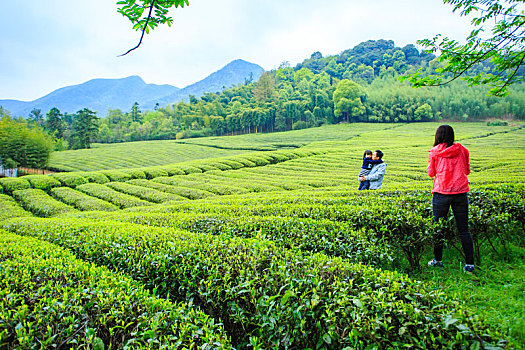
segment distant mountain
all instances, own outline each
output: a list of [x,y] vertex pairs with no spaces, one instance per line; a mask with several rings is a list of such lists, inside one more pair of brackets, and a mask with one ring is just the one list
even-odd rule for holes
[[165,96],[159,99],[156,99],[145,105],[148,108],[152,108],[157,102],[162,106],[175,102],[179,102],[181,99],[188,100],[189,95],[194,95],[199,98],[204,92],[219,92],[227,88],[243,83],[247,80],[257,81],[264,70],[263,68],[258,65],[242,60],[238,59],[231,62],[219,70],[200,81],[171,94]]
[[41,109],[43,115],[52,108],[56,107],[62,112],[73,113],[85,107],[98,112],[100,116],[106,115],[108,109],[120,109],[127,112],[134,102],[138,102],[142,110],[153,109],[157,102],[161,107],[182,100],[187,100],[190,94],[199,97],[206,92],[219,92],[226,88],[242,83],[251,78],[256,81],[263,72],[263,68],[258,65],[241,60],[235,60],[206,78],[182,89],[169,85],[146,84],[138,75],[120,79],[94,79],[78,85],[69,86],[58,89],[47,95],[33,101],[0,100],[0,106],[9,111],[15,116],[27,116],[33,108]]

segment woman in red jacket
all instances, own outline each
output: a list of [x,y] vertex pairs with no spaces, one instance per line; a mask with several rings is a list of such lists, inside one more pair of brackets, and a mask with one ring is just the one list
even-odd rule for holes
[[[468,227],[468,200],[469,182],[467,177],[470,173],[469,152],[465,147],[458,143],[454,143],[454,132],[452,127],[448,125],[440,125],[436,132],[434,146],[429,152],[429,163],[427,168],[428,176],[435,177],[432,192],[433,218],[435,222],[442,218],[446,218],[450,207],[452,208],[456,224],[460,237],[463,250],[466,260],[466,264],[462,270],[471,274],[474,270],[473,240]],[[442,267],[443,237],[438,235],[434,248],[434,258],[427,265],[435,267]]]

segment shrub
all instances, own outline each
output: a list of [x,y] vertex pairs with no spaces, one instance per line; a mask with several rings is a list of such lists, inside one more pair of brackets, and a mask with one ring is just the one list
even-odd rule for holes
[[38,189],[26,189],[24,190],[18,190],[13,192],[13,196],[22,206],[25,209],[37,216],[44,217],[49,217],[61,214],[75,211],[74,208],[54,199],[43,191]]
[[83,211],[91,211],[95,210],[100,211],[113,211],[119,209],[118,207],[112,204],[101,199],[90,196],[78,191],[68,187],[59,187],[51,189],[51,195],[63,202],[76,208]]
[[145,180],[129,180],[128,183],[139,186],[146,187],[158,190],[164,192],[179,196],[177,199],[179,200],[192,199],[199,199],[211,197],[216,196],[213,193],[201,190],[190,188],[169,185],[153,181]]
[[90,182],[88,181],[90,180],[86,178],[78,173],[56,173],[51,175],[52,177],[57,179],[64,186],[74,188],[79,185]]
[[48,191],[52,188],[61,186],[61,183],[56,179],[48,175],[29,175],[24,177],[25,179],[29,181],[32,187],[33,188],[40,189],[44,191]]
[[120,208],[126,208],[140,206],[144,206],[151,205],[151,203],[137,198],[114,190],[104,185],[92,183],[78,186],[76,189],[89,195],[93,196],[111,203],[116,205]]
[[0,298],[2,305],[0,312],[0,347],[4,349],[32,349],[37,343],[39,348],[53,348],[59,345],[69,348],[111,348],[158,349],[170,348],[231,349],[224,330],[208,316],[190,304],[184,303],[175,304],[155,296],[139,284],[123,274],[80,261],[66,249],[34,238],[17,236],[0,230]]
[[52,219],[11,219],[3,226],[16,233],[34,236],[55,242],[71,250],[75,255],[100,265],[115,268],[140,281],[147,287],[156,289],[157,293],[182,301],[192,300],[214,318],[222,320],[236,348],[330,348],[341,349],[347,347],[363,349],[380,345],[386,348],[410,347],[415,348],[468,348],[493,344],[498,335],[486,329],[480,321],[469,317],[458,305],[447,300],[443,295],[409,279],[405,274],[378,270],[359,264],[351,264],[340,259],[318,254],[313,255],[285,249],[267,241],[213,236],[165,229],[154,229],[130,224],[73,219],[60,220]]
[[2,186],[3,190],[4,193],[11,194],[15,191],[20,190],[27,189],[31,188],[31,184],[25,178],[21,177],[22,178],[0,178],[0,185]]
[[112,181],[116,181],[123,182],[132,179],[132,178],[131,174],[125,172],[120,170],[108,170],[106,171],[102,171],[103,174]]
[[30,212],[25,211],[22,207],[20,207],[14,199],[8,195],[0,194],[0,221],[10,218],[16,217],[20,217],[33,216]]
[[216,161],[219,163],[221,163],[226,165],[232,169],[240,169],[244,167],[245,166],[243,163],[236,161],[225,159],[220,159]]
[[140,169],[123,169],[122,172],[123,172],[130,176],[131,179],[146,179],[147,176],[146,175],[144,171]]
[[178,166],[185,174],[200,173],[202,173],[202,170],[194,166],[182,164]]
[[110,182],[109,178],[101,172],[85,172],[87,173],[83,173],[83,175],[88,181],[88,183],[93,183],[102,184]]
[[252,161],[241,157],[239,156],[240,157],[230,158],[230,160],[243,164],[244,167],[254,167],[256,166],[255,162]]
[[180,196],[175,195],[168,193],[162,192],[155,189],[135,185],[128,183],[112,182],[105,185],[109,187],[123,193],[138,197],[144,200],[155,203],[160,203],[177,200],[180,200]]
[[151,179],[162,176],[168,176],[169,174],[170,173],[166,170],[162,168],[158,167],[152,167],[148,168],[144,168],[143,170],[146,179]]

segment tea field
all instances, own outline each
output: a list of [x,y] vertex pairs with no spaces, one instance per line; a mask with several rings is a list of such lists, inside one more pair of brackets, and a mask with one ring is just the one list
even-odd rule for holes
[[[431,180],[425,172],[428,155],[438,123],[410,124],[343,124],[291,132],[107,145],[83,151],[58,152],[53,161],[56,168],[76,171],[0,180],[0,349],[58,348],[197,349],[376,349],[399,348],[428,349],[449,348],[462,349],[525,348],[525,235],[525,130],[519,125],[491,126],[481,123],[453,123],[457,140],[469,149],[471,158],[470,227],[475,240],[477,268],[473,275],[462,274],[462,258],[452,219],[443,229],[447,239],[444,268],[437,270],[425,267],[432,251]],[[365,149],[382,149],[387,168],[382,190],[357,192],[357,176]]]

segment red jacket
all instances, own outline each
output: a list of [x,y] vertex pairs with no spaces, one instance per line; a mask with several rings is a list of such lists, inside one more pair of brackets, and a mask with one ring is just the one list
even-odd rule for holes
[[432,148],[429,152],[429,163],[427,168],[427,172],[430,177],[435,177],[432,193],[436,192],[442,194],[457,194],[469,192],[469,183],[467,177],[470,173],[469,151],[458,142],[447,148],[444,142]]

